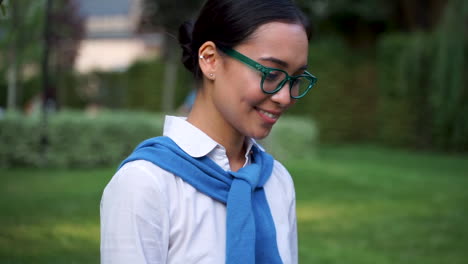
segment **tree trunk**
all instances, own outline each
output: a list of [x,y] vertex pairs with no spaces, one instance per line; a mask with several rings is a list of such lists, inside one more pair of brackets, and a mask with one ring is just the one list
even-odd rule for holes
[[17,60],[16,51],[17,50],[13,49],[11,51],[10,49],[12,63],[9,67],[7,71],[7,79],[8,83],[7,94],[7,110],[9,111],[13,111],[17,110],[17,93],[16,93],[18,85],[18,64]]
[[10,29],[11,30],[10,34],[13,34],[13,39],[10,44],[10,65],[7,71],[7,86],[8,84],[7,93],[7,111],[15,111],[17,108],[17,99],[18,81],[19,61],[18,47],[20,39],[20,34],[23,33],[17,30],[22,28],[18,26],[19,22],[19,18],[18,13],[19,13],[17,1],[11,1],[11,23],[12,25]]
[[176,45],[171,45],[170,40],[166,40],[166,46],[165,69],[164,74],[162,102],[162,109],[164,113],[169,113],[174,111],[174,101],[176,85],[177,73],[177,60]]
[[45,19],[45,23],[43,31],[43,40],[44,38],[43,51],[41,64],[42,78],[42,87],[43,91],[41,131],[40,139],[42,163],[44,166],[47,162],[47,153],[49,142],[49,136],[47,132],[48,128],[48,113],[50,110],[52,103],[50,96],[49,64],[49,56],[50,50],[49,50],[51,42],[50,37],[50,15],[52,3],[51,0],[46,0]]

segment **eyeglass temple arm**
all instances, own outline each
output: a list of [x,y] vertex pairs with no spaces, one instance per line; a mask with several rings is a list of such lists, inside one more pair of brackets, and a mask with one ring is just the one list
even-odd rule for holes
[[265,69],[265,67],[257,62],[232,49],[224,47],[218,45],[219,49],[221,50],[228,55],[232,57],[237,59],[247,65],[255,69],[263,72]]

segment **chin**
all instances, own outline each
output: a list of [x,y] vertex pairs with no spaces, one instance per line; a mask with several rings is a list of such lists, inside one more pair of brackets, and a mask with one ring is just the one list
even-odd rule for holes
[[266,138],[270,133],[271,132],[271,128],[266,130],[254,132],[250,137],[256,140],[260,140]]

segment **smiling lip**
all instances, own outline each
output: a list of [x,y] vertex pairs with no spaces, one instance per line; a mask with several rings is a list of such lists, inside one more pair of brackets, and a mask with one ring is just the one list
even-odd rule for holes
[[260,116],[266,123],[273,124],[278,120],[281,114],[281,112],[273,111],[269,111],[258,108],[256,108],[257,111]]

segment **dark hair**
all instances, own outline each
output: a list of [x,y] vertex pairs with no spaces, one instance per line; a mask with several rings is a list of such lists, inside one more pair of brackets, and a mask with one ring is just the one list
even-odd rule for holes
[[207,0],[201,9],[198,17],[196,21],[188,21],[182,24],[179,29],[179,42],[183,50],[182,61],[186,68],[193,73],[196,79],[201,79],[201,72],[198,62],[198,51],[202,44],[208,41],[213,41],[216,45],[231,48],[247,40],[258,27],[269,22],[282,21],[289,23],[295,23],[303,25],[309,39],[310,37],[310,29],[308,20],[305,16],[291,0]]

